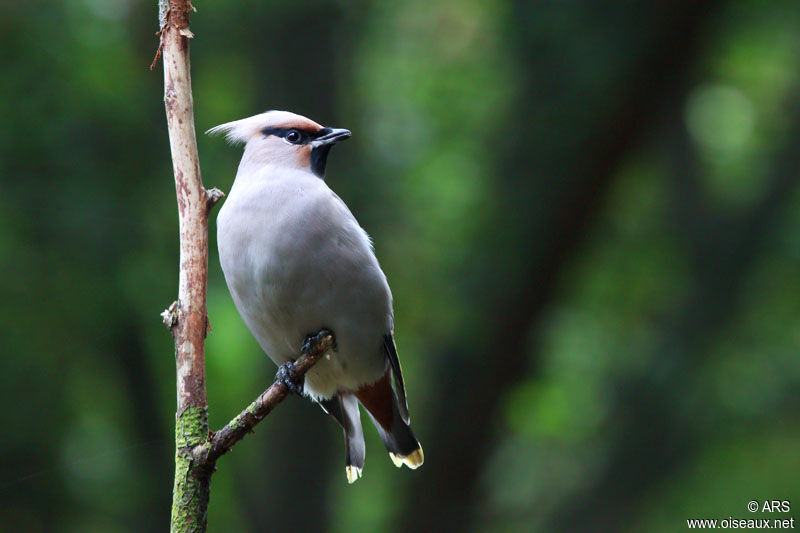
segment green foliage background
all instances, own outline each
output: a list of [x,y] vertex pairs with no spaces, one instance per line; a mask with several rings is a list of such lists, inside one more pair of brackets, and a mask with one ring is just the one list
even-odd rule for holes
[[[370,429],[365,477],[352,487],[345,482],[340,431],[316,406],[291,398],[220,463],[212,484],[210,531],[670,531],[684,529],[686,518],[755,518],[744,508],[750,499],[788,499],[799,509],[800,323],[800,246],[800,6],[795,2],[532,2],[501,0],[243,2],[197,1],[192,52],[196,120],[199,130],[269,109],[289,109],[355,133],[329,160],[328,180],[371,234],[396,299],[396,329],[415,427],[425,447],[426,465],[416,472],[395,470]],[[174,381],[172,341],[157,315],[176,297],[177,221],[159,73],[146,70],[156,48],[156,3],[121,0],[0,3],[0,362],[0,466],[0,529],[7,531],[164,531],[170,507]],[[212,230],[207,365],[212,428],[221,426],[271,382],[275,368],[252,339],[231,302],[218,264]],[[199,145],[205,184],[229,190],[241,151],[201,135]]]

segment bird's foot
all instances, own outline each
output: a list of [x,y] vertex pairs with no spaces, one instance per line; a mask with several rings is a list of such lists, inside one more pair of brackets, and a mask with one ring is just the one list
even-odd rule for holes
[[[306,336],[303,343],[301,347],[301,352],[306,354],[310,352],[327,336],[333,337],[332,331],[326,328],[321,328],[318,332],[312,333]],[[334,341],[333,349],[335,350],[335,336]]]
[[293,361],[287,361],[279,366],[276,376],[276,380],[284,384],[287,388],[290,391],[301,396],[303,395],[304,381],[304,377],[295,372]]

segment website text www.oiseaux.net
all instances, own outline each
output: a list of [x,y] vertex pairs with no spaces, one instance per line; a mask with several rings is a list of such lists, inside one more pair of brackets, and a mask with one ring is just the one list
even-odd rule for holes
[[757,518],[739,519],[735,518],[715,519],[686,519],[688,529],[795,529],[795,520],[792,516],[791,518]]

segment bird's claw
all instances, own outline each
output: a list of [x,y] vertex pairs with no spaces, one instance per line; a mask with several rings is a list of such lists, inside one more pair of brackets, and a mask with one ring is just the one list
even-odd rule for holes
[[[318,332],[309,334],[305,338],[303,343],[301,347],[301,352],[305,354],[309,353],[327,336],[333,336],[333,334],[330,330],[326,328],[321,328]],[[335,345],[335,339],[334,341],[334,347]]]
[[276,376],[276,381],[284,384],[289,391],[301,396],[303,395],[304,377],[295,372],[293,361],[287,361],[279,366]]
[[[279,366],[276,376],[276,381],[283,383],[288,390],[302,396],[304,387],[304,376],[298,374],[295,370],[295,363],[292,361],[287,361]],[[328,328],[321,328],[318,332],[307,335],[301,347],[302,354],[308,354],[312,352],[326,336],[333,336],[333,334]]]

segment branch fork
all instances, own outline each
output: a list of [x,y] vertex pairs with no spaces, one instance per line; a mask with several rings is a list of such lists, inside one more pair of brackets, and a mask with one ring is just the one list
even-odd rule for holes
[[[213,471],[217,459],[229,451],[231,447],[249,433],[253,433],[254,427],[270,413],[276,405],[285,399],[291,392],[288,386],[281,380],[276,378],[275,382],[260,395],[246,408],[221,429],[215,432],[209,432],[207,440],[201,444],[194,446],[190,453],[197,466],[203,470],[209,472]],[[293,371],[299,378],[303,378],[310,368],[321,358],[330,354],[335,348],[335,341],[332,333],[326,330],[322,331],[311,337],[311,341],[304,344],[301,355],[292,365]]]
[[225,193],[219,189],[215,187],[205,190],[206,198],[207,208],[209,212],[225,195]]
[[166,309],[160,314],[163,322],[168,329],[172,331],[178,323],[179,317],[179,311],[180,305],[178,300],[176,300]]

